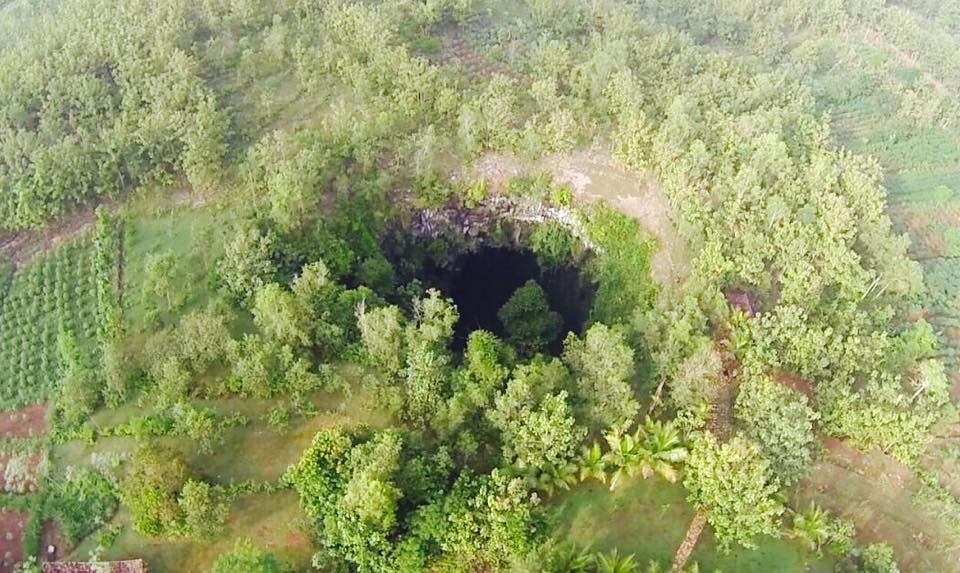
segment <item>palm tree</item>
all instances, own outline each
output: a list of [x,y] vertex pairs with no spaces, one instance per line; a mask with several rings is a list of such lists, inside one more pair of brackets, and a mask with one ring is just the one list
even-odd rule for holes
[[610,483],[610,491],[614,490],[621,481],[628,477],[635,477],[640,471],[640,429],[633,434],[624,434],[618,431],[610,432],[604,436],[608,443],[610,450],[603,456],[603,460],[609,467],[614,468]]
[[608,553],[598,553],[595,557],[597,568],[597,573],[635,573],[639,570],[633,554],[623,557],[619,556],[619,550],[615,549]]
[[582,446],[581,453],[577,460],[579,467],[579,478],[581,482],[590,479],[596,479],[602,483],[606,483],[607,478],[605,462],[601,447],[596,441],[590,446]]
[[676,481],[678,476],[677,464],[685,460],[688,454],[687,448],[683,446],[679,431],[672,421],[666,423],[647,417],[644,424],[646,459],[643,470],[644,477],[657,473],[672,483]]
[[686,459],[688,451],[682,444],[679,432],[673,422],[659,422],[648,417],[643,424],[632,434],[622,434],[618,432],[608,433],[605,437],[611,448],[602,458],[611,467],[615,468],[611,480],[611,491],[625,478],[642,475],[644,479],[657,474],[672,482],[676,481],[679,475],[676,465]]
[[584,573],[594,561],[594,557],[588,550],[571,543],[563,543],[552,552],[547,564],[546,571],[550,573]]
[[547,464],[540,473],[537,479],[537,487],[551,496],[558,490],[569,490],[571,486],[577,483],[577,465],[567,462],[556,464]]
[[790,531],[790,536],[802,540],[813,550],[819,553],[822,545],[830,539],[829,514],[812,501],[808,509],[794,514],[792,527]]

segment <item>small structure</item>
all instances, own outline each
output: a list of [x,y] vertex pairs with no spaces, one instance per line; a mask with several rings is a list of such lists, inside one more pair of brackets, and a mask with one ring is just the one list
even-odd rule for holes
[[118,561],[104,562],[47,562],[42,564],[43,573],[148,573],[148,568],[146,562],[141,559]]
[[726,292],[727,300],[732,306],[741,310],[751,317],[755,316],[759,311],[759,303],[757,294],[755,292],[738,289],[731,289]]

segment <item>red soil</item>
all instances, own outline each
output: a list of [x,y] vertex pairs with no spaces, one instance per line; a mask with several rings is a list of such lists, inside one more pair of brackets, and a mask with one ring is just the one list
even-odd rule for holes
[[16,563],[22,559],[22,540],[24,528],[29,518],[28,514],[3,508],[5,509],[0,509],[0,573],[11,573]]
[[0,412],[0,438],[9,437],[23,437],[36,436],[45,433],[46,427],[46,421],[47,405],[42,403],[12,411]]

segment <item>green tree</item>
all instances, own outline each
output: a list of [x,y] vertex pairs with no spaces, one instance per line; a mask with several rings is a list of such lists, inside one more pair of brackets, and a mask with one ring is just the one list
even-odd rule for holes
[[194,539],[201,539],[215,536],[222,531],[228,512],[226,501],[222,491],[216,487],[201,481],[189,479],[184,483],[177,501],[183,517],[179,533],[184,536]]
[[279,561],[275,556],[260,549],[250,539],[242,538],[237,540],[232,551],[224,554],[217,558],[212,567],[207,573],[288,573],[289,569]]
[[775,382],[768,377],[753,375],[740,385],[735,406],[735,413],[746,435],[760,445],[765,455],[771,462],[773,470],[784,484],[790,485],[800,478],[812,459],[811,449],[815,441],[813,424],[820,416],[809,406],[807,397],[797,391]]
[[862,549],[860,553],[861,569],[862,573],[899,573],[900,569],[894,557],[894,552],[892,547],[885,543],[873,543]]
[[79,347],[75,338],[69,330],[62,330],[57,339],[60,357],[60,390],[57,406],[66,424],[78,424],[83,422],[92,414],[100,399],[100,385],[95,372],[88,364]]
[[818,505],[812,502],[806,510],[794,513],[791,527],[789,531],[790,536],[801,540],[813,551],[820,552],[822,546],[830,540],[831,536],[830,519],[829,514]]
[[120,489],[121,499],[132,515],[134,528],[140,533],[150,536],[172,535],[179,530],[183,518],[182,509],[178,502],[178,494],[187,480],[188,472],[187,467],[183,460],[168,450],[142,448],[135,454],[130,463],[130,470],[121,483]]
[[558,491],[563,490],[568,490],[577,483],[577,468],[576,464],[568,462],[559,464],[547,464],[541,470],[535,481],[534,487],[544,492],[548,495],[552,495]]
[[144,301],[150,301],[151,305],[153,300],[158,298],[163,301],[165,310],[172,311],[174,304],[173,298],[175,291],[176,258],[171,251],[152,254],[147,257],[144,267],[144,276],[142,290]]
[[676,466],[687,458],[688,452],[681,442],[678,430],[673,422],[665,423],[653,420],[648,417],[643,425],[639,426],[633,434],[625,433],[615,430],[604,435],[610,448],[603,458],[606,466],[612,469],[610,490],[615,489],[625,478],[640,475],[646,479],[656,474],[672,482],[677,480],[679,473]]
[[558,393],[546,395],[535,407],[522,409],[520,417],[509,421],[508,425],[502,428],[503,436],[504,457],[521,469],[544,469],[550,466],[564,468],[586,435],[586,429],[578,426],[567,400],[566,392],[562,391]]
[[539,471],[551,464],[557,466],[570,462],[586,433],[586,429],[578,425],[569,404],[566,391],[553,391],[550,385],[558,383],[551,373],[564,370],[557,360],[547,364],[530,365],[517,371],[514,377],[494,399],[494,408],[486,411],[487,420],[500,432],[504,462],[525,471],[531,470]]
[[405,321],[400,309],[395,306],[390,306],[367,310],[364,304],[358,310],[358,325],[368,361],[391,375],[397,374],[401,369],[405,361],[404,350],[404,335]]
[[139,450],[130,461],[129,471],[120,484],[120,499],[131,512],[135,529],[140,533],[154,537],[158,536],[200,538],[216,534],[222,527],[227,515],[227,508],[224,497],[218,488],[190,477],[188,467],[180,456],[169,450],[147,447]]
[[272,260],[274,245],[273,235],[263,233],[257,228],[239,229],[233,239],[226,246],[223,257],[218,264],[218,275],[225,291],[239,301],[245,302],[251,299],[260,288],[274,279],[276,268]]
[[111,478],[97,471],[89,469],[68,472],[64,477],[50,480],[44,502],[44,511],[47,516],[55,518],[60,525],[68,542],[77,543],[108,521],[118,507],[118,495],[116,485]]
[[524,356],[530,356],[545,349],[559,334],[562,321],[559,314],[550,309],[545,293],[540,285],[534,280],[529,280],[523,286],[516,290],[498,312],[498,318],[507,333],[507,340]]
[[231,340],[230,323],[231,317],[216,306],[211,306],[205,309],[190,312],[182,318],[175,334],[179,344],[178,352],[188,365],[191,371],[201,373],[225,357],[227,344]]
[[619,331],[598,323],[590,327],[582,340],[570,332],[564,342],[563,360],[577,376],[577,398],[585,404],[586,415],[593,425],[603,428],[621,425],[633,418],[639,408],[630,384],[634,371],[634,354]]
[[601,552],[596,554],[595,558],[598,573],[634,573],[639,570],[639,566],[636,562],[634,554],[622,556],[616,548],[610,552],[606,553]]
[[197,442],[198,451],[203,454],[211,454],[216,446],[222,443],[224,435],[224,428],[218,421],[213,409],[195,406],[184,402],[178,402],[172,406],[172,414],[174,425],[174,431],[181,435],[184,435]]
[[281,344],[288,344],[309,347],[314,339],[311,335],[311,315],[298,301],[297,297],[291,292],[286,290],[278,284],[270,283],[256,290],[252,310],[255,322],[262,332],[275,341]]
[[583,573],[587,572],[594,562],[594,555],[587,550],[572,543],[563,543],[558,546],[550,548],[545,564],[544,569],[546,573]]
[[454,326],[459,317],[456,307],[452,302],[440,296],[438,291],[430,289],[425,297],[414,302],[415,321],[407,325],[405,336],[406,353],[405,384],[405,403],[406,417],[417,425],[426,426],[439,410],[445,397],[449,380],[451,356],[448,347],[453,335]]
[[608,476],[606,464],[600,444],[595,441],[589,446],[582,446],[580,456],[576,459],[579,469],[579,477],[580,481],[585,481],[588,479],[595,479],[605,484]]
[[721,548],[728,551],[731,544],[735,542],[748,548],[755,548],[754,537],[765,534],[776,536],[779,532],[778,518],[784,512],[784,507],[777,497],[780,487],[779,479],[771,473],[770,462],[764,458],[759,446],[744,438],[737,436],[720,445],[710,433],[705,433],[694,442],[686,466],[684,485],[688,491],[689,500],[697,507],[708,511],[707,519],[713,527]]

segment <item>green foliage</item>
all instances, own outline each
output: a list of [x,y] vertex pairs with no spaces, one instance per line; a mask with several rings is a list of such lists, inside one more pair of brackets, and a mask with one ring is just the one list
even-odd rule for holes
[[802,540],[811,550],[821,553],[822,547],[827,546],[832,553],[839,555],[849,554],[852,549],[852,538],[854,534],[854,527],[852,523],[838,518],[833,518],[819,506],[812,502],[807,509],[794,513],[792,524],[788,532],[789,536]]
[[[7,230],[38,226],[80,202],[109,195],[165,173],[185,172],[191,184],[202,187],[214,182],[223,153],[228,124],[204,78],[202,60],[193,41],[206,21],[198,7],[186,2],[160,6],[150,2],[117,2],[110,0],[74,0],[60,4],[52,16],[18,33],[19,40],[4,50],[0,63],[0,93],[4,94],[0,117],[4,153],[0,166],[2,193],[0,219]],[[166,30],[162,35],[147,31]]]
[[85,469],[75,472],[69,472],[64,478],[53,480],[46,492],[44,513],[57,520],[60,525],[68,543],[75,544],[99,527],[106,523],[116,510],[118,505],[118,494],[114,482],[106,476],[94,470]]
[[501,433],[504,460],[522,470],[543,470],[551,466],[559,466],[567,463],[572,457],[586,434],[586,429],[578,426],[568,403],[566,392],[545,395],[539,400],[532,400],[533,396],[520,396],[530,390],[524,387],[525,381],[513,380],[496,400],[496,409],[488,412],[488,417]]
[[97,220],[94,232],[94,248],[93,271],[96,283],[96,304],[97,336],[101,344],[106,344],[120,336],[123,330],[122,310],[120,304],[120,288],[119,263],[121,244],[120,222],[101,206],[96,209]]
[[384,307],[368,310],[363,306],[358,311],[358,325],[368,360],[374,365],[382,369],[389,374],[394,375],[400,371],[404,362],[404,335],[405,321],[400,309],[395,306]]
[[596,203],[588,213],[587,230],[590,240],[599,247],[599,253],[590,264],[598,286],[591,316],[593,320],[611,325],[628,322],[635,313],[650,309],[655,291],[649,272],[653,244],[643,233],[637,220],[615,211],[601,203]]
[[310,346],[313,338],[310,331],[311,316],[308,311],[298,304],[298,300],[292,292],[284,290],[281,286],[275,283],[270,283],[256,290],[252,310],[255,323],[266,336],[279,343],[306,346]]
[[[523,480],[509,478],[499,473],[477,477],[465,473],[446,491],[446,479],[429,478],[425,481],[414,476],[426,477],[422,463],[432,463],[425,459],[401,472],[405,448],[399,434],[389,431],[367,436],[351,436],[339,428],[321,431],[299,461],[287,471],[283,479],[298,492],[304,510],[317,524],[323,550],[321,563],[345,562],[364,572],[411,571],[422,570],[430,563],[430,570],[447,571],[458,567],[484,564],[495,567],[519,560],[535,547],[541,526]],[[408,499],[408,492],[401,487],[411,487],[409,501],[428,501],[412,508],[397,502]],[[441,488],[426,496],[420,491],[425,483],[432,483]]]
[[451,302],[441,297],[438,291],[432,289],[427,292],[427,297],[415,301],[414,310],[416,321],[407,326],[405,338],[407,350],[404,375],[405,383],[405,417],[416,425],[425,425],[435,415],[446,392],[451,357],[447,348],[452,337],[454,326],[458,318],[457,308]]
[[801,478],[812,458],[812,448],[815,442],[813,425],[819,416],[808,404],[808,399],[797,391],[775,382],[768,377],[755,375],[748,377],[746,381],[740,384],[735,407],[736,417],[742,425],[744,435],[756,442],[762,449],[766,458],[771,461],[773,471],[786,486]]
[[61,385],[57,403],[57,407],[64,422],[70,425],[75,425],[85,421],[99,403],[100,397],[100,383],[94,370],[82,354],[72,333],[68,331],[61,331],[57,341],[60,353],[60,373]]
[[177,499],[179,492],[187,480],[187,467],[183,461],[168,451],[148,449],[140,449],[131,461],[130,469],[121,484],[121,499],[132,515],[135,529],[144,535],[155,536],[170,534],[178,528],[182,518]]
[[179,526],[178,533],[189,538],[198,539],[213,537],[221,532],[228,513],[228,509],[218,488],[201,481],[189,479],[183,484],[177,501],[182,515],[182,522]]
[[582,460],[591,465],[581,466],[581,476],[584,477],[583,469],[605,481],[604,469],[609,468],[611,472],[610,485],[611,492],[626,479],[639,475],[646,479],[656,474],[673,483],[679,478],[678,465],[688,458],[688,449],[683,445],[676,425],[672,422],[663,423],[647,417],[633,434],[623,433],[618,428],[604,435],[610,449],[597,462],[596,455],[599,450],[597,443],[590,451],[584,451]]
[[500,309],[497,315],[507,334],[507,339],[522,356],[530,356],[545,349],[559,335],[562,322],[560,315],[551,309],[541,286],[535,280],[529,280],[521,287],[517,289]]
[[142,286],[142,295],[145,303],[149,308],[159,309],[158,299],[162,300],[166,311],[172,311],[174,307],[176,260],[174,254],[170,251],[162,253],[152,254],[147,257],[144,266],[144,278]]
[[688,489],[690,502],[708,511],[707,520],[713,527],[721,548],[728,550],[732,542],[751,548],[756,547],[755,537],[763,534],[775,536],[779,533],[778,519],[785,509],[777,498],[780,485],[778,478],[772,474],[770,463],[763,456],[758,445],[738,436],[720,445],[712,435],[707,433],[700,436],[693,442],[687,464],[683,485]]
[[536,226],[530,237],[530,248],[537,256],[540,265],[547,268],[561,266],[572,262],[577,245],[576,240],[568,228],[559,222],[551,220]]
[[272,260],[274,238],[270,233],[265,234],[255,227],[238,230],[232,241],[227,244],[223,258],[218,265],[218,276],[226,292],[240,302],[248,302],[262,286],[273,280],[276,269]]
[[368,442],[355,445],[351,437],[339,429],[319,432],[299,462],[290,468],[284,476],[284,481],[297,491],[306,512],[320,527],[324,549],[331,556],[351,562],[361,571],[386,571],[391,546],[389,536],[396,524],[397,500],[402,496],[393,480],[398,468],[398,458],[401,442],[396,434],[386,433],[375,436]]
[[625,556],[620,555],[618,550],[615,549],[608,553],[598,553],[595,558],[596,560],[598,573],[635,573],[639,568],[633,554]]
[[207,573],[284,573],[290,570],[277,560],[275,556],[260,549],[250,539],[242,538],[237,540],[232,551],[219,556]]
[[134,528],[142,534],[154,537],[162,536],[200,538],[216,534],[222,527],[227,515],[226,501],[220,489],[189,477],[187,467],[184,461],[170,451],[142,447],[130,462],[130,467],[120,486],[120,498],[132,515]]
[[874,543],[863,548],[860,554],[861,564],[861,571],[864,573],[899,573],[900,570],[894,558],[893,548],[889,545],[884,543]]
[[634,355],[620,331],[597,322],[589,328],[582,339],[570,332],[564,342],[563,359],[577,377],[576,397],[584,404],[586,415],[593,426],[603,428],[622,425],[632,419],[639,408],[629,381],[634,373]]

